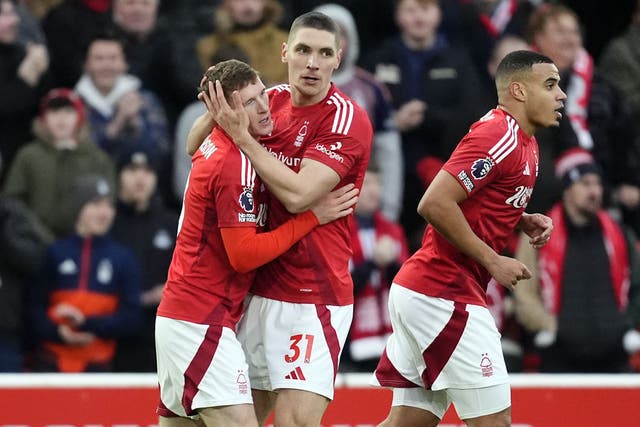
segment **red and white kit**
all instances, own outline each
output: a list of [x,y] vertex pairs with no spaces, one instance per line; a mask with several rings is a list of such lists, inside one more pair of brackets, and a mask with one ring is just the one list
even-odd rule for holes
[[243,301],[253,281],[254,273],[238,273],[230,265],[219,228],[232,227],[256,227],[266,206],[260,204],[260,182],[249,161],[225,134],[216,128],[193,156],[193,163],[180,219],[178,237],[163,296],[157,314],[156,344],[158,351],[158,372],[161,389],[161,404],[157,412],[163,416],[181,415],[194,415],[197,408],[252,402],[245,358],[234,331],[242,312]]
[[[251,291],[254,295],[288,304],[309,306],[305,312],[316,318],[308,323],[308,330],[294,318],[281,319],[281,328],[269,330],[270,338],[253,332],[267,324],[262,312],[250,309],[259,299],[253,298],[237,334],[246,349],[260,349],[265,353],[261,356],[269,366],[269,377],[263,368],[250,366],[251,385],[263,385],[266,390],[278,386],[307,390],[332,397],[334,376],[352,317],[353,285],[349,270],[349,260],[352,254],[348,217],[316,228],[274,261],[260,268]],[[266,150],[297,173],[303,158],[315,160],[332,168],[341,178],[337,187],[352,183],[361,188],[371,149],[372,129],[367,113],[332,84],[325,100],[310,106],[292,107],[289,85],[280,85],[270,90],[270,101],[274,127],[273,135],[260,139]],[[301,364],[305,379],[294,379],[289,373],[297,367],[294,362],[281,363],[297,344],[298,336],[314,336],[313,354]],[[272,229],[287,221],[292,215],[272,196],[269,207],[269,228]],[[281,308],[286,315],[295,316],[298,311],[294,308]],[[314,368],[322,360],[331,362]]]
[[[481,265],[459,251],[432,227],[428,225],[421,247],[403,266],[395,278],[390,297],[390,307],[394,331],[390,338],[375,374],[375,381],[381,385],[392,387],[423,387],[428,390],[438,390],[451,388],[468,389],[509,383],[500,344],[500,336],[487,307],[485,291],[491,277]],[[459,206],[475,234],[498,253],[506,247],[509,237],[519,221],[530,199],[538,171],[538,147],[534,137],[529,137],[521,130],[512,116],[500,109],[494,109],[473,125],[443,168],[455,178],[469,195]],[[416,313],[423,315],[422,319],[416,319]],[[508,395],[502,405],[507,405]]]

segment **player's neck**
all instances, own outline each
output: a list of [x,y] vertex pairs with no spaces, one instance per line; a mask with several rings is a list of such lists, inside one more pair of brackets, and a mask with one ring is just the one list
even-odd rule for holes
[[515,108],[501,104],[499,104],[498,108],[512,116],[516,121],[521,130],[528,136],[532,137],[537,129],[538,128],[527,120],[525,112],[521,112],[516,108]]
[[293,107],[305,107],[317,104],[325,99],[331,87],[329,84],[326,89],[319,92],[319,93],[308,95],[299,90],[292,85],[291,88],[291,99]]

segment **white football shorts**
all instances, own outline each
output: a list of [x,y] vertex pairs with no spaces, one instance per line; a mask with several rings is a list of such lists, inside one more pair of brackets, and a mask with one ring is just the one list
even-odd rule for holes
[[161,403],[158,409],[158,414],[164,416],[196,416],[196,409],[241,404],[253,404],[246,360],[241,346],[233,330],[219,325],[205,325],[158,316],[156,316],[156,347]]
[[[394,405],[405,405],[426,408],[441,418],[450,403],[454,403],[459,416],[464,419],[498,412],[510,406],[510,392],[509,381],[500,341],[500,336],[491,313],[486,307],[456,302],[424,295],[393,283],[390,291],[389,308],[393,329],[373,378],[375,384],[394,388]],[[490,399],[479,399],[488,395]]]
[[351,324],[353,313],[353,305],[334,306],[283,302],[253,295],[246,302],[245,312],[238,329],[238,338],[244,348],[249,368],[249,375],[252,387],[256,389],[270,391],[281,389],[297,389],[312,392],[333,399],[335,378],[337,373],[340,356]]

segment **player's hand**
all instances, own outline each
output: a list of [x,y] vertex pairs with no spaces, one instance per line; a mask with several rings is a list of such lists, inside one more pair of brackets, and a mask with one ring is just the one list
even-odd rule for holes
[[319,224],[322,225],[351,214],[354,210],[354,206],[358,199],[358,189],[352,184],[348,184],[325,195],[310,208],[318,219]]
[[496,281],[508,289],[513,291],[519,280],[531,279],[531,274],[528,268],[521,262],[513,258],[502,256],[498,256],[493,263],[487,265],[486,267],[488,271]]
[[214,83],[209,81],[209,94],[216,94],[210,98],[207,107],[211,113],[214,120],[236,143],[240,140],[248,133],[249,119],[237,90],[232,93],[233,109],[226,100],[224,94],[220,81]]
[[531,214],[524,213],[521,218],[519,224],[520,227],[525,234],[530,237],[529,243],[535,248],[538,249],[545,245],[549,241],[553,228],[553,222],[548,216],[537,213]]

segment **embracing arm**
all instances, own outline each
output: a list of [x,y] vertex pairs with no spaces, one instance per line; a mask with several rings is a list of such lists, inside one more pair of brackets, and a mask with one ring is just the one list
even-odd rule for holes
[[188,155],[192,156],[200,146],[204,140],[211,132],[215,124],[215,122],[208,111],[197,117],[188,133],[186,150]]
[[233,268],[240,273],[245,273],[255,269],[271,261],[285,252],[295,243],[314,228],[318,223],[317,218],[310,210],[291,219],[273,231],[258,234],[255,227],[226,227],[221,229],[222,236],[226,252]]
[[467,199],[467,194],[457,180],[446,171],[441,170],[434,179],[423,196],[418,207],[418,213],[426,219],[441,235],[462,252],[479,263],[501,284],[511,290],[520,280],[530,277],[530,273],[525,265],[514,259],[499,255],[474,233],[458,204]]
[[254,269],[274,259],[285,252],[295,243],[312,230],[316,225],[322,225],[351,214],[354,206],[358,199],[358,191],[353,184],[348,184],[325,195],[309,210],[295,216],[272,231],[258,234],[255,227],[226,227],[221,229],[224,246],[231,264],[236,271],[243,273]]
[[234,140],[251,161],[252,165],[270,190],[281,202],[289,212],[298,213],[306,210],[321,197],[335,187],[340,182],[340,176],[334,170],[320,162],[310,159],[302,159],[299,172],[295,172],[274,157],[261,145],[247,133],[245,135],[234,139]]

